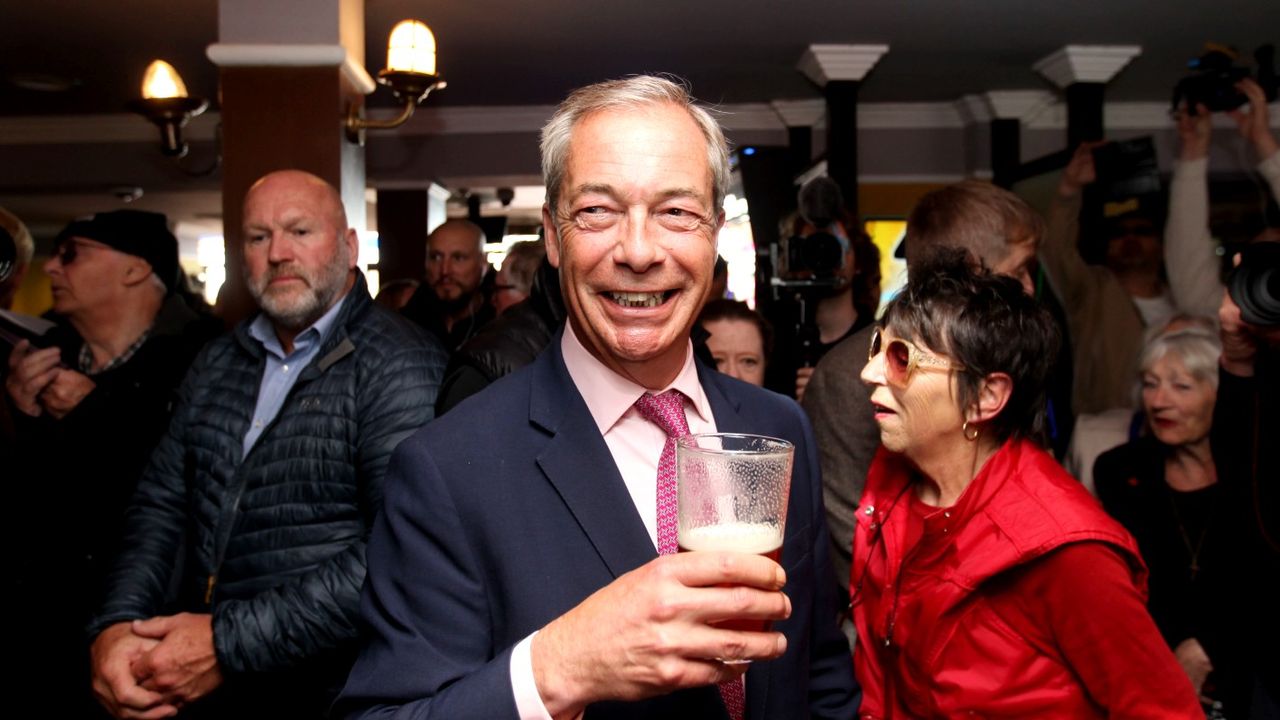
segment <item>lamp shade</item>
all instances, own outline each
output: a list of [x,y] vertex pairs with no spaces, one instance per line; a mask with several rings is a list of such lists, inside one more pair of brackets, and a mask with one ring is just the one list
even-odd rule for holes
[[150,64],[145,73],[142,85],[142,96],[147,99],[187,97],[188,93],[184,83],[177,71],[167,62],[157,59]]
[[436,75],[436,42],[433,34],[426,24],[416,20],[403,20],[392,29],[388,41],[387,70],[394,72],[407,72]]

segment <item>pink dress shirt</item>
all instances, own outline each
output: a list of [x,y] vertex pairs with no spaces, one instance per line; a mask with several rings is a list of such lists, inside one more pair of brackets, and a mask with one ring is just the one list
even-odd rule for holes
[[[560,345],[567,369],[604,439],[656,550],[657,546],[656,487],[657,467],[667,436],[661,428],[644,418],[634,406],[635,401],[646,392],[657,394],[673,388],[684,394],[686,418],[691,433],[708,433],[717,431],[708,400],[698,379],[691,343],[687,343],[686,356],[681,371],[669,386],[651,391],[614,372],[589,353],[575,335],[570,324],[566,324]],[[518,712],[521,720],[551,720],[536,689],[530,649],[532,634],[514,647],[510,664],[511,680]]]

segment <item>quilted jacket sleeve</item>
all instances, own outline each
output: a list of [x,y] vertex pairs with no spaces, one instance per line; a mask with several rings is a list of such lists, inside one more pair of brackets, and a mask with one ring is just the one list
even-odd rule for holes
[[359,426],[356,469],[365,530],[361,538],[321,564],[249,599],[221,601],[214,610],[214,637],[219,664],[231,672],[263,672],[295,666],[306,659],[356,639],[359,595],[366,574],[365,555],[368,533],[382,505],[384,479],[391,452],[400,441],[432,419],[446,358],[439,345],[419,332],[407,339],[402,331],[374,340],[394,349],[361,356],[357,390]]
[[177,408],[166,432],[153,454],[139,482],[126,515],[120,553],[108,578],[102,609],[88,626],[89,637],[94,637],[108,626],[123,621],[149,618],[162,612],[171,598],[171,590],[177,579],[187,525],[187,493],[183,470],[185,439],[192,397],[198,387],[218,343],[214,343],[199,354],[178,391]]

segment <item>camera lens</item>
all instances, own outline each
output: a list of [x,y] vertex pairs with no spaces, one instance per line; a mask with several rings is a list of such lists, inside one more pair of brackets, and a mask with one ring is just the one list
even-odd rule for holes
[[1228,282],[1228,290],[1234,302],[1240,307],[1242,320],[1253,325],[1264,326],[1280,325],[1280,243],[1270,242],[1261,242],[1247,247],[1242,251],[1240,264],[1232,273]]

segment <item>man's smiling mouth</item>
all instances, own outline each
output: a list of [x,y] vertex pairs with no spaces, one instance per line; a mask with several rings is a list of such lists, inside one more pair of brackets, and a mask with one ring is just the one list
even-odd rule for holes
[[610,292],[605,295],[619,306],[633,308],[656,307],[662,304],[669,292]]

